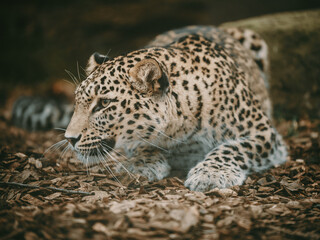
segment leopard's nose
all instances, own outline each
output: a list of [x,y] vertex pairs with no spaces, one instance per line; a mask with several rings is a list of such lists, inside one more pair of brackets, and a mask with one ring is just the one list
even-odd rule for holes
[[65,136],[65,137],[72,146],[75,147],[76,143],[81,139],[81,134],[77,137],[69,137]]

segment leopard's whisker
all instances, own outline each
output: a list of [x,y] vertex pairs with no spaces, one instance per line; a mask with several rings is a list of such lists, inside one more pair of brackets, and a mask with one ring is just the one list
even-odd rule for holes
[[[103,60],[103,64],[108,58],[109,52],[111,51],[111,48],[105,56]],[[103,67],[101,63],[100,66],[99,65],[98,69],[100,72]]]
[[86,150],[82,153],[81,154],[81,158],[82,158],[81,160],[82,162],[85,166],[87,174],[88,176],[88,164],[89,152],[90,151]]
[[74,81],[72,82],[66,79],[63,79],[63,81],[70,85],[73,89],[74,86],[77,86],[75,82]]
[[110,157],[108,158],[112,158],[110,159],[114,161],[112,162],[115,162],[119,164],[120,164],[121,167],[127,172],[129,176],[134,178],[134,177],[130,171],[119,161],[112,156],[108,151],[104,150],[104,152]]
[[119,164],[120,164],[121,167],[127,172],[129,176],[135,179],[137,178],[124,166],[124,165],[113,156],[104,148],[102,148],[105,154],[106,154],[115,162]]
[[106,56],[107,57],[108,57],[112,49],[110,48],[107,53]]
[[156,146],[158,145],[151,143],[153,142],[148,141],[142,137],[141,136],[141,135],[137,133],[138,138],[147,143],[150,145],[151,145],[157,148],[166,152],[170,152],[168,150],[159,146]]
[[181,141],[171,137],[166,134],[162,131],[157,129],[152,125],[148,124],[153,130],[168,138],[169,139],[170,139],[176,142],[181,143],[186,143],[183,141]]
[[74,75],[73,73],[68,70],[65,69],[66,72],[73,81],[76,87],[77,86],[78,86],[80,82]]
[[111,48],[105,56],[103,62],[105,62],[109,57],[108,56],[111,50]]
[[[73,74],[69,71],[65,69],[66,73],[68,74],[72,81],[74,86],[78,86],[78,82],[77,81],[73,76]],[[66,80],[66,81],[71,83],[71,82]]]
[[116,177],[113,172],[109,165],[110,165],[110,162],[113,166],[115,164],[111,162],[113,161],[110,161],[108,156],[104,153],[100,153],[101,155],[101,157],[99,157],[99,162],[107,171],[113,178],[117,178]]
[[[108,173],[112,174],[111,173],[111,170],[109,166],[107,164],[106,157],[98,148],[97,151],[98,156],[97,156],[99,161],[98,161],[100,165],[108,171]],[[104,165],[105,164],[107,165]]]
[[78,81],[78,85],[79,83],[80,81],[81,83],[81,79],[79,69],[79,64],[77,60],[77,67]]
[[[99,144],[101,148],[102,151],[101,152],[99,148],[97,149],[101,156],[103,156],[102,160],[107,163],[108,162],[110,162],[114,167],[115,165],[115,163],[111,161],[110,161],[108,156],[106,156],[105,150],[101,143],[101,141]],[[107,166],[109,167],[108,164]]]
[[48,152],[52,152],[60,148],[65,144],[69,142],[65,139],[62,140],[54,144],[47,149],[45,151],[43,154],[44,155],[48,153]]
[[86,167],[87,175],[90,175],[90,168],[89,170],[90,166],[89,162],[90,152],[91,147],[92,149],[93,143],[91,143],[87,151],[86,152],[86,164],[85,162]]
[[117,154],[123,157],[127,160],[129,160],[126,156],[113,148],[109,146],[102,142],[101,143],[102,147],[105,147],[109,149],[107,150],[111,150]]
[[58,128],[54,128],[54,130],[59,130],[65,132],[66,130],[66,128],[62,128],[56,127]]
[[106,156],[102,153],[101,152],[99,149],[98,147],[98,149],[99,161],[104,167],[112,176],[122,187],[122,183],[119,180],[115,175],[112,170],[108,165],[107,160],[108,159],[107,156]]
[[72,147],[68,144],[63,150],[60,155],[60,159],[63,159],[64,156],[71,148]]
[[83,78],[86,79],[87,78],[86,69],[81,66],[80,65],[81,70],[85,73],[83,74],[84,73],[80,73]]

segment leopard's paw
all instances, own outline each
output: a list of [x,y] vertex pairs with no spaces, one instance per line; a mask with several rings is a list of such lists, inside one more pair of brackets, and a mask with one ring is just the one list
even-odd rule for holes
[[190,171],[185,182],[186,187],[193,191],[205,192],[215,188],[227,188],[236,185],[241,185],[244,181],[247,175],[243,172],[235,171],[229,168],[219,169],[213,168],[212,166],[208,166],[205,162],[200,162],[193,168]]

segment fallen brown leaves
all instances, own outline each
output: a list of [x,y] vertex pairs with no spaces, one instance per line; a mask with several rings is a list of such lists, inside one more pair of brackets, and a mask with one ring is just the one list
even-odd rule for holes
[[270,169],[264,173],[251,175],[242,186],[236,186],[230,189],[215,189],[205,193],[193,192],[183,187],[183,181],[178,178],[170,178],[151,183],[140,177],[136,180],[121,176],[116,176],[121,180],[122,186],[113,178],[100,169],[91,169],[90,173],[70,155],[65,155],[63,159],[44,157],[41,153],[56,140],[55,133],[27,133],[12,127],[3,120],[0,120],[0,129],[3,135],[0,139],[1,144],[0,155],[0,239],[155,239],[285,239],[320,239],[320,163],[320,150],[319,121],[282,122],[279,126],[280,132],[287,136],[286,140],[290,146],[290,159],[286,164]]

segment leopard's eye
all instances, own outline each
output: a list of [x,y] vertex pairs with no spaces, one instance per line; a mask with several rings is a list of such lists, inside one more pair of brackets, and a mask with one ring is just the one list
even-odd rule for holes
[[115,99],[100,99],[95,107],[93,108],[92,113],[94,113],[100,111],[100,110],[105,108],[109,106],[108,105],[112,102],[116,102],[119,100]]
[[102,108],[103,106],[104,108],[108,106],[110,104],[111,100],[109,99],[103,99],[99,100],[101,101]]

